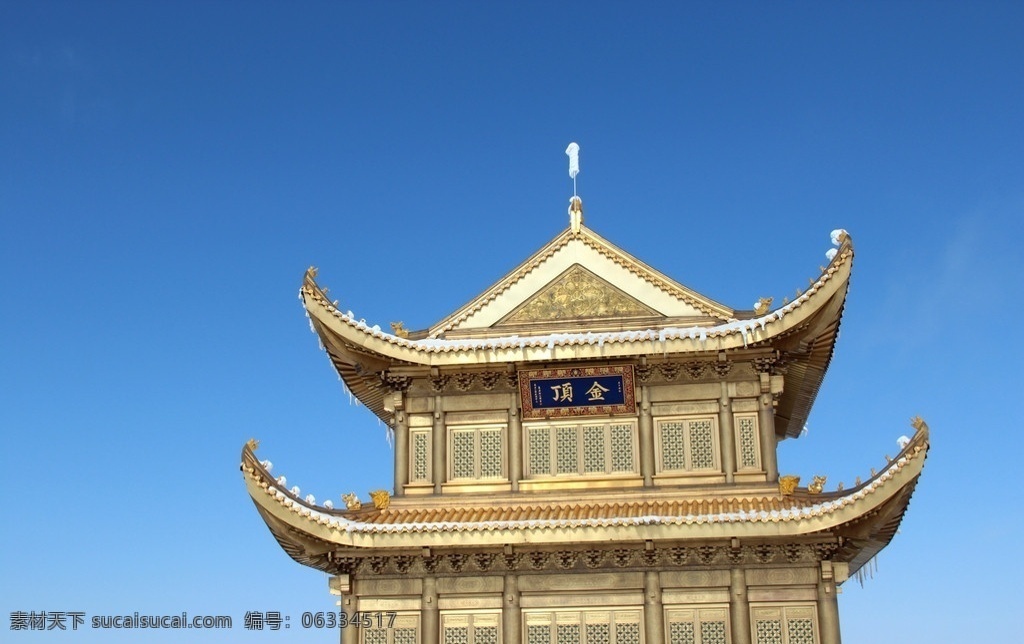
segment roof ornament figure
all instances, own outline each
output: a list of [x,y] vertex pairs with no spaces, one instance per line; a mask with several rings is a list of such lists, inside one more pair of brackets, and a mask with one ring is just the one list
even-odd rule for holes
[[568,145],[565,151],[569,158],[569,175],[573,180],[573,195],[570,200],[569,212],[570,218],[570,227],[573,233],[578,233],[582,224],[582,201],[577,193],[576,178],[579,173],[579,145],[573,142]]

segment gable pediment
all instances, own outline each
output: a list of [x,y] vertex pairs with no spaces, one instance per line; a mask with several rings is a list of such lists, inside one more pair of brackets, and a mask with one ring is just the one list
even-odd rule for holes
[[547,328],[557,327],[559,322],[578,322],[608,320],[642,320],[646,328],[663,320],[725,321],[734,315],[733,310],[695,292],[663,275],[581,226],[579,231],[565,231],[486,291],[428,331],[429,338],[451,333],[470,337],[474,332],[541,325]]
[[543,322],[597,320],[610,318],[651,317],[664,315],[602,279],[579,264],[574,264],[559,276],[504,318],[496,323],[495,327]]

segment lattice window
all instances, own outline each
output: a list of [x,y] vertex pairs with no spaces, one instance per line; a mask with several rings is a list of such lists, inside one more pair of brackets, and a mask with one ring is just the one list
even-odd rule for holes
[[386,615],[383,627],[377,627],[366,629],[357,629],[361,634],[363,644],[418,644],[417,634],[419,621],[417,615],[406,613],[399,613],[395,618],[394,622],[389,624],[390,620]]
[[527,624],[527,644],[551,644],[551,630],[549,624]]
[[441,615],[441,644],[500,644],[499,627],[501,615],[494,613],[451,613]]
[[760,470],[760,462],[758,428],[756,415],[738,415],[733,418],[736,434],[736,442],[738,454],[739,469],[747,469]]
[[558,644],[581,644],[581,639],[580,624],[577,623],[573,624],[556,624],[556,635]]
[[469,630],[468,626],[452,626],[444,628],[444,644],[470,644],[469,634]]
[[721,472],[718,446],[717,423],[714,417],[659,420],[657,424],[658,456],[659,472]]
[[690,465],[692,470],[702,470],[715,469],[716,465],[714,442],[713,424],[710,419],[692,421],[688,422],[690,449]]
[[680,470],[686,470],[686,452],[684,426],[684,422],[661,422],[660,427],[661,449],[661,469],[665,471]]
[[578,473],[578,461],[577,430],[573,427],[559,427],[556,431],[556,474],[573,474]]
[[812,620],[808,618],[787,619],[787,628],[789,640],[789,644],[814,644],[815,640],[814,625]]
[[417,632],[415,628],[396,628],[394,631],[394,640],[393,644],[417,644]]
[[529,467],[532,474],[546,474],[550,472],[551,468],[550,437],[550,430],[546,428],[532,428],[528,430]]
[[695,634],[695,630],[693,622],[670,622],[669,627],[669,644],[696,644]]
[[476,432],[469,430],[459,430],[452,433],[452,479],[476,478],[475,445]]
[[805,605],[792,606],[756,607],[751,609],[756,640],[754,644],[818,644],[815,606]]
[[605,461],[605,452],[604,429],[602,426],[583,426],[584,460],[583,467],[584,473],[604,473],[606,468]]
[[503,448],[502,433],[500,429],[480,430],[480,478],[496,478],[502,476],[503,468]]
[[526,431],[528,474],[532,478],[558,476],[599,476],[613,473],[620,474],[637,473],[636,442],[636,423],[613,423],[609,421],[598,423],[593,421],[569,423],[561,422],[529,427]]
[[556,612],[531,612],[526,615],[526,644],[627,644],[641,644],[642,640],[641,613],[636,610],[606,611],[583,611],[561,610]]
[[475,644],[498,644],[498,628],[495,626],[477,626],[475,629]]
[[756,639],[756,644],[783,644],[782,631],[782,624],[781,620],[775,619],[770,620],[757,620],[755,625]]
[[453,613],[442,615],[442,629],[443,637],[442,644],[499,644],[500,615],[496,613],[485,613],[465,614]]
[[454,428],[450,430],[449,464],[450,480],[485,479],[500,479],[505,478],[504,427],[478,427]]
[[728,644],[730,640],[727,623],[728,617],[728,611],[724,608],[697,608],[695,609],[670,609],[666,611],[668,623],[668,644]]
[[363,631],[363,640],[364,644],[387,644],[387,637],[388,633],[386,629],[380,628],[371,628]]
[[629,622],[625,623],[617,623],[615,630],[616,637],[615,644],[640,644],[640,624],[636,622]]
[[610,426],[611,438],[611,455],[612,459],[611,472],[631,472],[635,471],[633,441],[633,425],[618,424]]
[[411,440],[412,444],[411,455],[410,482],[423,482],[430,481],[430,469],[429,465],[430,457],[430,436],[429,432],[423,431],[416,431],[411,433]]
[[701,644],[727,644],[726,625],[724,621],[702,621],[700,624],[700,630]]
[[586,640],[587,644],[611,644],[611,632],[609,623],[588,623],[585,630],[586,634]]

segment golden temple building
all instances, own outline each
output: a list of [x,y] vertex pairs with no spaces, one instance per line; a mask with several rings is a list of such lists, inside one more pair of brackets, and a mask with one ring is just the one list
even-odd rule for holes
[[572,197],[569,227],[472,301],[426,330],[371,327],[327,298],[311,268],[302,282],[301,298],[319,339],[349,391],[394,432],[394,478],[369,496],[346,495],[344,509],[301,498],[273,476],[248,443],[241,454],[247,490],[274,537],[293,560],[327,573],[345,614],[389,615],[340,630],[344,644],[839,644],[838,587],[887,545],[898,528],[923,466],[929,442],[927,425],[915,418],[915,431],[885,468],[849,489],[827,490],[824,482],[778,475],[777,443],[800,436],[832,356],[849,283],[855,249],[845,231],[834,231],[829,264],[798,299],[773,308],[767,299],[748,310],[733,309],[692,290],[633,257],[583,225],[581,200]]

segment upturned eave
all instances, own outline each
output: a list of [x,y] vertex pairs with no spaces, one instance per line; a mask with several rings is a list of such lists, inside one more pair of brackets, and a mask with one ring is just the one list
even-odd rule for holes
[[[567,360],[625,358],[651,354],[668,355],[716,352],[763,345],[783,336],[799,333],[821,310],[829,313],[830,319],[818,321],[817,328],[824,329],[838,322],[848,283],[853,253],[852,246],[846,241],[833,261],[800,297],[786,305],[760,316],[708,326],[657,327],[601,333],[551,333],[538,335],[455,339],[408,339],[370,325],[350,312],[343,312],[327,298],[314,279],[314,273],[307,271],[300,294],[303,303],[314,323],[314,330],[337,351],[346,353],[346,362],[358,354],[378,359],[382,363],[396,362],[434,367],[540,362]],[[793,344],[812,342],[816,337],[800,337]]]
[[710,325],[660,326],[604,332],[567,332],[454,339],[402,337],[366,323],[350,311],[342,311],[316,282],[314,269],[306,272],[300,294],[313,328],[349,390],[381,419],[390,424],[391,417],[383,402],[388,390],[379,382],[384,371],[395,366],[452,369],[537,363],[625,360],[650,355],[673,358],[766,347],[785,350],[788,356],[786,390],[778,403],[776,428],[781,437],[799,436],[824,377],[833,352],[849,282],[854,248],[845,233],[834,257],[817,279],[796,300],[763,315]]
[[[586,498],[560,505],[529,495],[481,505],[480,499],[447,497],[433,509],[425,499],[396,499],[385,509],[365,507],[357,511],[336,510],[306,502],[276,482],[248,445],[243,449],[241,467],[247,490],[274,536],[290,556],[305,564],[334,549],[365,555],[429,548],[501,548],[508,545],[533,546],[622,542],[694,542],[739,539],[743,541],[790,540],[816,536],[843,537],[844,546],[837,556],[855,572],[890,541],[904,514],[922,469],[930,443],[928,428],[922,421],[914,436],[896,458],[865,483],[847,491],[813,495],[805,489],[787,497],[780,493],[739,498],[726,492],[709,496],[692,506],[647,500],[588,505]],[[678,507],[706,508],[682,513]]]

